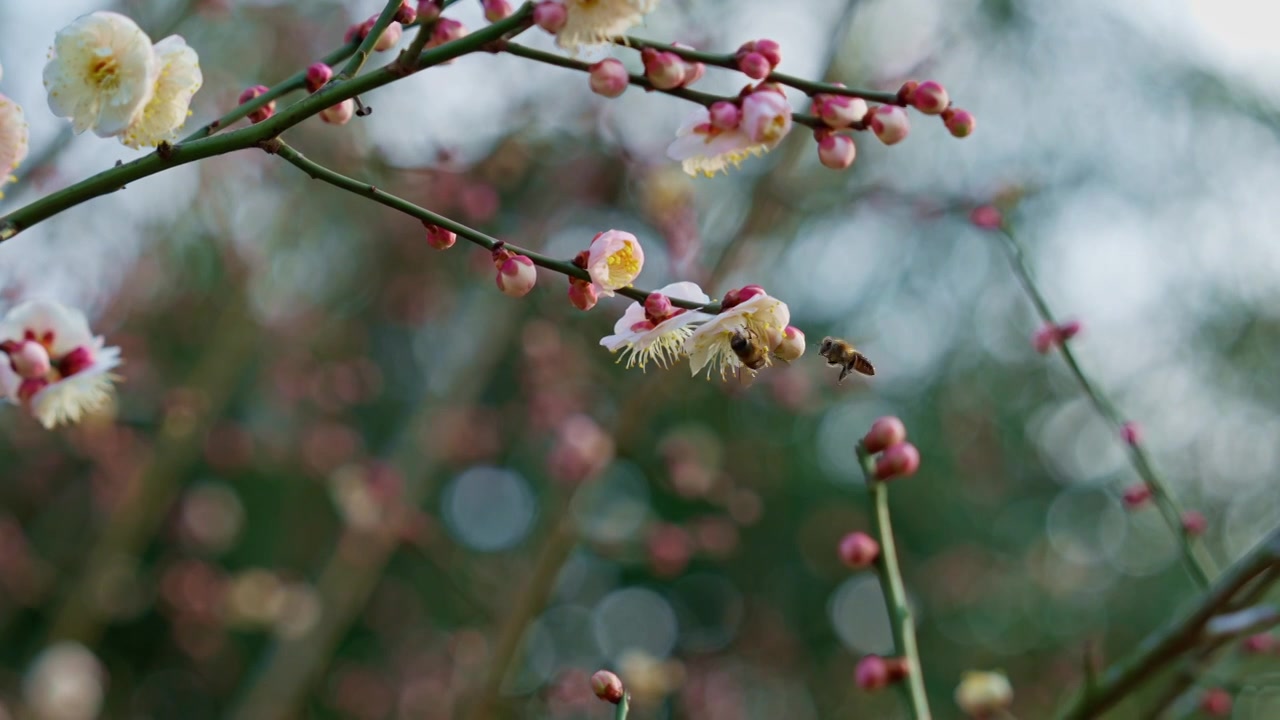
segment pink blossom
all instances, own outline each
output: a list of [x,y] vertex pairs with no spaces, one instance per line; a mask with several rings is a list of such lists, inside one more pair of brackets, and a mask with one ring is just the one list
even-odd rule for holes
[[927,81],[918,85],[910,101],[916,109],[925,114],[932,115],[939,115],[949,106],[950,102],[948,94],[944,87],[935,81]]
[[601,293],[606,296],[613,296],[615,290],[631,285],[642,270],[644,261],[643,249],[634,235],[621,230],[610,230],[599,234],[593,239],[588,253],[586,269]]
[[856,156],[856,147],[852,138],[843,134],[827,132],[818,135],[818,154],[821,164],[828,168],[837,170],[846,169],[852,165]]
[[881,105],[870,111],[869,124],[878,139],[886,145],[894,145],[907,137],[909,130],[909,120],[904,110],[896,106],[888,105]]
[[495,279],[499,288],[503,293],[513,297],[520,297],[525,295],[534,287],[537,278],[536,269],[531,259],[526,256],[515,254],[505,250],[495,250],[493,254],[495,265],[498,271]]
[[839,547],[839,555],[842,561],[848,566],[855,569],[861,569],[869,567],[875,563],[880,553],[880,544],[868,534],[859,531],[847,534],[841,541]]
[[592,91],[605,97],[613,98],[622,95],[630,81],[630,77],[624,65],[619,60],[608,58],[589,66],[589,84]]
[[770,90],[759,90],[746,96],[742,102],[743,117],[741,127],[751,142],[774,146],[788,133],[792,126],[792,110],[783,93]]

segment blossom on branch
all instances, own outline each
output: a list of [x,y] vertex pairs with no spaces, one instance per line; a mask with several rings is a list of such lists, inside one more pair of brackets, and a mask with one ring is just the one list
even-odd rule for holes
[[151,99],[161,67],[149,37],[129,17],[109,11],[98,11],[80,17],[58,32],[43,74],[50,109],[56,116],[70,118],[77,134],[92,129],[99,137],[113,137],[125,131]]
[[105,347],[102,336],[93,336],[84,315],[79,311],[51,301],[35,300],[13,307],[0,323],[0,393],[12,403],[24,406],[47,430],[65,422],[78,422],[82,416],[101,410],[110,401],[116,377],[109,372],[120,364],[120,350],[114,347]]
[[160,69],[150,100],[125,131],[121,139],[122,143],[131,148],[154,147],[165,141],[173,141],[190,114],[190,103],[195,93],[201,88],[203,79],[197,54],[180,35],[170,35],[155,45],[154,50]]
[[[12,174],[28,154],[29,129],[22,108],[4,95],[0,94],[0,191],[5,184],[13,179]],[[0,192],[2,198],[4,192]]]
[[601,345],[615,353],[622,351],[619,362],[626,358],[626,368],[639,364],[642,370],[651,359],[665,369],[685,355],[685,342],[694,331],[693,326],[714,317],[706,313],[678,308],[670,305],[669,298],[704,304],[711,302],[711,298],[705,294],[697,284],[690,282],[678,282],[666,286],[650,294],[650,300],[658,296],[659,301],[631,304],[614,326],[614,334],[601,339]]
[[[709,378],[712,371],[718,369],[723,379],[730,370],[739,370],[743,365],[731,345],[732,338],[739,333],[753,335],[762,341],[783,332],[790,322],[789,308],[785,303],[769,295],[757,286],[748,286],[735,294],[726,293],[722,311],[693,332],[685,344],[685,351],[689,354],[692,374],[696,375],[705,367]],[[771,363],[766,354],[766,365]]]
[[779,87],[766,84],[746,93],[741,101],[740,114],[734,113],[726,106],[730,103],[716,103],[711,110],[699,107],[690,119],[677,130],[677,137],[669,146],[667,152],[669,158],[681,161],[684,171],[691,176],[702,175],[710,177],[732,165],[736,167],[747,157],[760,155],[772,149],[792,128],[791,109]]
[[621,36],[633,27],[641,23],[645,15],[657,6],[659,0],[560,0],[567,14],[555,37],[558,47],[575,52],[582,46],[599,45]]
[[644,261],[644,252],[636,237],[628,232],[612,229],[605,232],[599,233],[593,238],[587,255],[585,268],[601,294],[605,296],[614,296],[614,291],[631,285],[642,270]]

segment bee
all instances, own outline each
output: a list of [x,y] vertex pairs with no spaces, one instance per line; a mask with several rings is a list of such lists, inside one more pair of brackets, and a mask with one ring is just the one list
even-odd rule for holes
[[735,331],[730,339],[730,346],[742,364],[753,371],[761,369],[769,363],[770,350],[753,329],[746,332]]
[[829,366],[842,368],[838,381],[838,385],[853,371],[872,377],[875,373],[874,367],[868,358],[846,341],[828,336],[824,338],[819,350],[819,354],[827,359]]

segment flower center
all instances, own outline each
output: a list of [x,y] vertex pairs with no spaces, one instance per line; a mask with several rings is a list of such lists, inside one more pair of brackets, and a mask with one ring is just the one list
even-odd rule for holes
[[100,89],[107,90],[113,90],[119,83],[119,64],[117,58],[110,48],[100,48],[95,51],[95,57],[89,64],[89,80]]
[[609,255],[606,262],[608,267],[610,276],[628,279],[638,274],[641,268],[640,262],[635,255],[632,243],[626,242],[621,249]]
[[762,137],[765,142],[770,143],[778,141],[782,136],[782,132],[785,122],[785,116],[779,115],[769,121],[763,130]]

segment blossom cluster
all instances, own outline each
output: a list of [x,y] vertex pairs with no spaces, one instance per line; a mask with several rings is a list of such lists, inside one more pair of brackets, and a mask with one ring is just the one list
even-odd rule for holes
[[153,147],[172,141],[190,114],[190,101],[204,83],[196,52],[178,35],[170,35],[153,45],[149,36],[131,19],[115,12],[99,11],[82,16],[58,32],[43,74],[50,109],[57,116],[71,119],[76,134],[91,130],[100,137],[117,137],[125,145],[132,148]]

